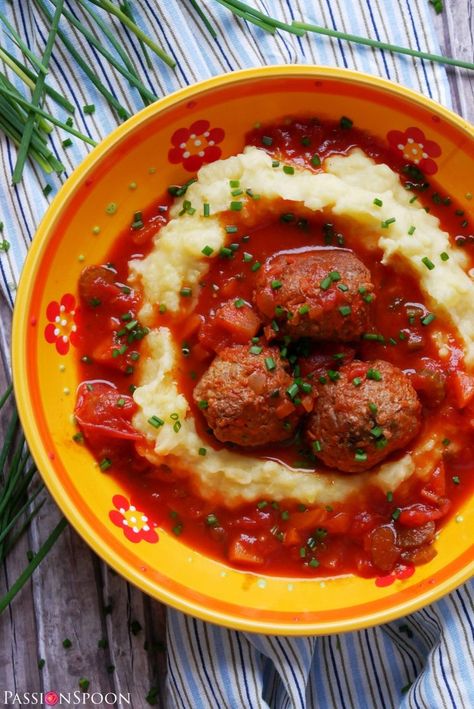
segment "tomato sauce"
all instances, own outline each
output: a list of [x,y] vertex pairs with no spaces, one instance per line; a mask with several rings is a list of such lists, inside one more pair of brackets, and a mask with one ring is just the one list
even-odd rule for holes
[[[107,262],[80,279],[79,288],[81,300],[80,384],[75,414],[80,430],[75,440],[86,443],[96,455],[101,470],[120,479],[136,506],[191,547],[240,567],[265,573],[310,576],[354,573],[364,576],[384,575],[398,566],[428,562],[435,555],[434,532],[472,491],[474,476],[474,380],[464,370],[462,349],[452,326],[437,313],[434,319],[415,278],[401,268],[381,265],[381,252],[368,247],[354,222],[322,214],[315,215],[283,201],[265,205],[257,199],[250,206],[266,215],[255,228],[246,226],[234,211],[221,216],[229,231],[225,252],[210,261],[210,269],[201,283],[198,303],[192,313],[187,312],[185,297],[179,317],[160,312],[155,323],[169,326],[182,352],[176,374],[180,390],[185,394],[205,446],[217,449],[226,446],[214,438],[192,396],[194,387],[218,350],[239,340],[237,334],[215,324],[215,309],[226,300],[250,305],[260,265],[273,254],[331,249],[352,249],[370,271],[377,296],[371,306],[372,326],[359,343],[307,345],[303,355],[297,351],[293,365],[303,366],[313,355],[324,362],[351,358],[387,360],[408,373],[423,405],[424,425],[440,435],[442,451],[433,464],[432,476],[423,482],[413,477],[387,496],[374,486],[367,494],[337,505],[308,509],[296,501],[278,502],[264,499],[232,509],[200,499],[186,480],[174,478],[168,466],[154,467],[136,453],[135,446],[141,439],[130,422],[136,409],[132,396],[141,354],[141,344],[147,334],[136,318],[142,296],[127,285],[128,260],[148,255],[152,238],[167,221],[171,198],[169,194],[143,212],[140,220],[116,238]],[[442,228],[451,234],[453,246],[473,255],[468,221],[453,199],[441,193],[413,166],[407,165],[373,138],[347,124],[324,124],[308,120],[253,130],[245,141],[268,150],[275,160],[316,169],[325,157],[360,147],[377,162],[384,162],[401,174],[401,179],[423,205],[440,219]],[[322,467],[298,432],[289,443],[238,452],[263,459],[270,458],[296,469],[313,470]],[[432,327],[449,347],[449,357],[441,359],[431,334]],[[406,450],[391,455],[399,458]]]

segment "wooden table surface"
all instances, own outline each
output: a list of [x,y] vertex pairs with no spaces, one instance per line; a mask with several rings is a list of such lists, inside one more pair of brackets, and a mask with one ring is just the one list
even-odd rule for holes
[[[0,616],[0,704],[5,690],[37,692],[50,690],[65,692],[79,690],[78,680],[84,676],[90,683],[89,691],[101,692],[130,693],[132,709],[151,706],[145,698],[152,687],[157,689],[156,707],[164,706],[163,692],[166,667],[165,629],[166,621],[164,606],[148,597],[121,578],[94,554],[72,528],[68,528],[9,609]],[[474,57],[474,11],[472,0],[446,0],[444,12],[436,20],[443,53],[473,62]],[[28,550],[36,550],[56,524],[61,514],[49,496],[28,533],[21,539],[0,572],[0,595],[26,566]],[[474,72],[450,70],[449,77],[454,108],[460,115],[474,123]],[[10,311],[0,295],[0,393],[4,390],[9,377]],[[63,647],[65,638],[73,643],[68,650]],[[40,659],[45,661],[41,670],[37,665]],[[105,640],[106,648],[99,647],[99,642]]]

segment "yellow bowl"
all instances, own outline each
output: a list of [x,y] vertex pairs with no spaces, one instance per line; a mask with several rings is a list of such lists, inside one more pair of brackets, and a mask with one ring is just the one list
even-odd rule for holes
[[[75,360],[73,326],[78,277],[85,264],[102,263],[115,235],[129,225],[130,215],[151,203],[171,184],[186,181],[200,159],[191,164],[171,163],[168,158],[176,129],[189,129],[195,121],[207,121],[206,127],[222,129],[216,154],[226,157],[242,149],[245,134],[255,123],[276,120],[288,114],[337,119],[348,114],[356,125],[385,140],[389,131],[399,130],[407,137],[432,141],[438,145],[429,167],[446,192],[458,198],[466,212],[473,209],[467,191],[474,172],[474,140],[471,126],[434,102],[387,81],[349,71],[305,66],[256,68],[214,78],[170,95],[141,111],[106,138],[75,171],[53,201],[31,246],[18,292],[13,326],[13,374],[18,405],[29,446],[48,488],[70,522],[98,554],[127,579],[157,599],[206,620],[240,629],[285,634],[322,634],[358,629],[405,615],[449,592],[468,578],[473,570],[474,509],[467,504],[445,525],[436,543],[439,555],[408,578],[391,578],[383,588],[372,580],[349,576],[322,580],[274,577],[239,571],[196,552],[161,530],[159,518],[150,533],[134,544],[113,521],[131,505],[127,492],[112,476],[101,474],[89,451],[71,441],[75,430],[72,418],[78,376]],[[62,307],[64,325],[57,343],[45,340],[45,329]],[[107,207],[113,200],[119,208],[111,215]]]

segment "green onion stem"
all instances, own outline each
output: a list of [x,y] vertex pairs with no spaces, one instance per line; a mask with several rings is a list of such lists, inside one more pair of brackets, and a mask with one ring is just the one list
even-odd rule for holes
[[[132,22],[136,23],[132,7],[129,0],[123,0],[122,10]],[[143,54],[148,68],[153,70],[153,65],[148,51],[145,44],[141,38],[138,39]]]
[[[6,526],[0,532],[0,544],[3,543],[9,533],[13,528],[23,513],[26,512],[31,504],[45,487],[42,483],[34,492],[29,499],[25,502],[11,519]],[[32,515],[28,515],[28,522],[30,519]],[[1,553],[0,556],[1,559]]]
[[27,529],[30,524],[32,520],[37,514],[43,506],[47,499],[43,499],[40,503],[33,508],[25,518],[23,523],[15,532],[15,534],[9,536],[4,546],[4,553],[5,557],[14,547],[18,540]]
[[306,23],[294,22],[293,25],[298,28],[314,33],[331,37],[388,51],[395,53],[403,54],[430,61],[459,67],[467,69],[474,70],[474,63],[421,51],[384,42],[342,32]]
[[[17,130],[15,131],[10,124],[5,121],[0,114],[0,127],[7,137],[9,137],[15,145],[19,146],[21,139],[21,133]],[[36,152],[36,150],[30,148],[30,153],[31,158],[35,160],[46,173],[49,174],[53,172],[52,166],[48,163],[46,159]]]
[[22,588],[32,575],[35,570],[51,549],[67,525],[67,520],[63,517],[40,548],[31,561],[0,601],[0,615],[6,609],[13,599]]
[[[36,76],[34,72],[23,64],[5,49],[0,49],[0,56],[5,62],[30,88],[34,87]],[[57,104],[62,106],[67,112],[73,114],[75,111],[75,106],[51,86],[45,82],[44,90]]]
[[[119,117],[123,119],[129,118],[130,114],[103,84],[87,63],[76,49],[65,33],[59,27],[58,35],[66,48],[78,65],[97,89],[104,97],[107,101],[116,111]],[[46,18],[51,22],[51,15],[49,11],[46,7],[43,0],[34,0],[35,4],[40,8]]]
[[19,103],[35,113],[46,118],[52,123],[84,141],[91,146],[96,146],[98,143],[91,138],[56,118],[52,115],[22,98],[17,97],[11,92],[0,86],[0,93],[11,98],[13,98]]
[[220,4],[224,5],[230,9],[236,14],[238,9],[244,15],[240,14],[245,19],[251,22],[257,19],[272,28],[278,28],[296,35],[301,36],[305,35],[305,31],[297,27],[292,23],[291,25],[268,16],[258,11],[254,8],[238,0],[217,0]]
[[88,0],[93,4],[105,10],[110,14],[114,15],[140,39],[163,61],[170,67],[174,69],[176,62],[168,55],[151,39],[123,12],[115,6],[108,0]]
[[[101,54],[106,58],[109,63],[117,69],[133,86],[137,87],[142,95],[147,97],[153,103],[158,97],[148,90],[137,76],[136,73],[132,73],[117,60],[103,45],[69,10],[65,9],[62,12],[69,22],[80,31],[90,44]],[[57,8],[63,0],[49,0]]]
[[[260,19],[255,15],[247,11],[242,10],[235,6],[232,0],[216,0],[222,5],[228,9],[234,14],[239,17],[259,27],[265,31],[273,35],[276,31],[276,27],[273,25]],[[248,11],[253,8],[248,7]],[[264,17],[261,12],[259,14]]]
[[[13,173],[12,180],[12,184],[18,184],[21,180],[25,163],[27,158],[30,142],[37,116],[30,108],[30,114],[23,130],[21,142],[18,151],[17,158]],[[45,49],[43,55],[43,63],[47,70],[55,40],[59,22],[62,12],[64,0],[58,0],[58,2],[51,25]],[[43,95],[45,79],[45,72],[40,72],[37,78],[31,101],[32,106],[37,107]]]
[[434,54],[354,35],[303,22],[293,21],[290,25],[268,16],[258,11],[239,0],[215,0],[220,4],[224,6],[234,14],[251,22],[256,18],[263,22],[263,29],[276,28],[302,36],[308,32],[314,33],[396,53],[403,54],[429,61],[455,66],[466,69],[474,70],[474,63]]
[[10,397],[12,393],[13,389],[13,385],[11,384],[10,384],[5,392],[0,398],[0,410],[1,410]]
[[37,70],[45,74],[48,72],[48,68],[38,59],[23,41],[20,36],[4,14],[0,11],[0,20],[7,28],[11,36],[24,55],[26,56]]
[[216,39],[218,35],[216,31],[212,25],[202,9],[196,0],[189,0],[194,9],[202,21],[204,25],[213,38]]
[[[0,74],[0,83],[4,85],[5,88],[13,93],[16,97],[23,98],[22,94],[17,90],[15,86],[11,83],[5,75]],[[22,108],[23,114],[19,109],[17,104],[15,103],[16,99],[12,99],[11,104],[12,108],[20,114],[20,119],[22,123],[26,123],[28,119],[28,112],[23,109]],[[52,126],[46,122],[43,118],[40,118],[37,123],[37,128],[42,130],[46,133],[50,133],[52,130]]]
[[[142,98],[145,105],[149,104],[151,99],[148,96],[146,91],[142,91],[143,84],[139,77],[128,53],[123,49],[122,45],[117,39],[114,34],[100,16],[85,3],[85,0],[78,0],[79,2],[108,39],[122,60],[127,69],[136,79],[139,85],[137,83],[137,88]],[[126,7],[124,3],[124,8]]]

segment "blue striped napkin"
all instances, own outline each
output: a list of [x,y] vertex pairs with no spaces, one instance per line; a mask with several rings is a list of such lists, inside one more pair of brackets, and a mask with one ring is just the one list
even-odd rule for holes
[[[304,638],[268,637],[226,630],[168,610],[168,707],[179,709],[233,709],[374,708],[409,707],[415,709],[474,707],[474,612],[472,586],[465,586],[441,601],[402,620],[379,627],[340,636]],[[401,56],[312,35],[301,37],[279,33],[272,36],[235,18],[214,0],[203,0],[200,4],[220,33],[215,41],[204,29],[189,0],[139,0],[133,4],[137,21],[178,61],[175,72],[154,60],[154,70],[147,69],[139,46],[117,24],[116,35],[119,42],[133,46],[133,59],[145,84],[158,96],[220,73],[258,65],[303,63],[345,67],[384,77],[414,89],[449,107],[450,99],[446,73],[443,67]],[[319,0],[249,0],[253,6],[287,23],[297,19],[422,50],[440,53],[432,23],[433,13],[427,0]],[[0,146],[1,162],[0,218],[4,223],[3,238],[11,244],[7,252],[0,254],[0,286],[12,306],[18,277],[31,239],[51,197],[44,197],[41,188],[51,184],[53,196],[62,179],[46,177],[43,172],[28,164],[22,184],[12,189],[9,184],[17,150],[4,140]],[[58,41],[54,51],[48,81],[66,94],[77,107],[76,126],[98,141],[115,127],[117,119],[82,72],[72,64]],[[137,92],[126,84],[95,51],[85,46],[81,38],[72,33],[71,40],[128,112],[132,113],[143,106]],[[15,0],[1,8],[33,49],[41,55],[48,31],[34,4]],[[54,151],[70,173],[86,154],[87,146],[77,140],[65,150],[58,135],[52,139]],[[83,115],[82,106],[94,103],[97,109],[93,115]],[[7,36],[2,44],[15,55],[17,48]],[[78,5],[71,0],[66,6],[79,14]],[[57,106],[46,104],[57,115]]]

